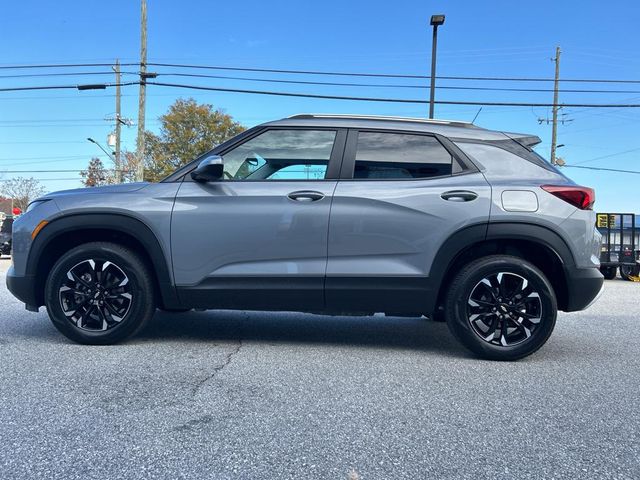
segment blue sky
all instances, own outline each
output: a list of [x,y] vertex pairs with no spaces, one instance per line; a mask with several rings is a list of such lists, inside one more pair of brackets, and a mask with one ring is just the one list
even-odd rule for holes
[[[446,23],[439,31],[438,75],[552,77],[555,45],[562,47],[561,76],[565,78],[603,78],[640,79],[640,2],[631,1],[598,2],[594,0],[521,2],[505,1],[345,1],[325,0],[321,2],[250,1],[236,2],[148,0],[148,61],[251,67],[418,74],[429,74],[431,32],[428,22],[432,13],[446,13]],[[79,181],[50,179],[77,177],[75,173],[43,173],[36,170],[84,168],[91,156],[102,153],[86,137],[104,142],[112,127],[104,118],[114,112],[114,91],[61,91],[0,92],[0,177],[11,178],[4,170],[27,170],[52,190],[79,186]],[[109,62],[136,62],[139,48],[139,2],[135,0],[83,1],[70,0],[57,2],[36,0],[27,2],[4,1],[0,23],[0,65],[39,63]],[[600,167],[640,170],[640,109],[603,110],[566,108],[564,118],[573,120],[559,127],[560,156],[568,162]],[[300,112],[327,112],[423,116],[428,108],[423,105],[353,102],[201,92],[148,87],[147,128],[158,129],[157,119],[177,97],[188,97],[220,107],[247,126]],[[577,182],[597,188],[597,210],[640,212],[640,175],[569,169],[565,172]],[[301,86],[215,79],[189,79],[166,76],[162,80],[204,85],[347,95],[427,99],[428,90],[374,87]],[[536,120],[552,116],[546,108],[484,107],[475,123],[485,127],[538,134],[543,140],[537,150],[548,158],[551,127]],[[564,93],[561,102],[614,103],[640,103],[640,84],[633,85],[565,84],[560,87],[629,90],[639,93]],[[552,93],[438,90],[438,100],[551,102]],[[0,88],[21,85],[57,85],[114,81],[108,76],[25,78],[0,78]],[[470,106],[436,106],[436,117],[472,120],[479,108]],[[123,89],[123,114],[136,120],[138,88],[134,86]],[[546,88],[549,84],[484,84],[442,80],[439,85],[494,86]],[[123,130],[123,148],[135,148],[135,127]],[[345,78],[291,76],[287,79],[341,81]],[[237,74],[244,77],[285,78],[274,74]],[[0,70],[0,76],[33,73],[20,70]],[[371,83],[398,84],[398,80],[371,79]],[[123,81],[136,79],[133,75],[123,75]],[[124,72],[134,72],[134,67],[123,67]]]

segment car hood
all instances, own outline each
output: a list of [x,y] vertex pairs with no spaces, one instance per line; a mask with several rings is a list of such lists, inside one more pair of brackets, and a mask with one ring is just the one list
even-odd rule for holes
[[135,183],[129,183],[96,187],[90,187],[58,191],[49,193],[39,198],[38,200],[55,199],[55,197],[94,194],[127,193],[137,191],[150,184],[147,182],[137,182]]

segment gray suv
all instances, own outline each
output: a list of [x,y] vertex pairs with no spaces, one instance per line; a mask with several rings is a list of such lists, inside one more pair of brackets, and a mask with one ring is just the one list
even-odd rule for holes
[[89,344],[107,344],[125,340],[144,326],[156,310],[225,309],[296,311],[328,314],[421,316],[447,321],[452,333],[469,349],[484,358],[512,360],[531,354],[545,343],[554,328],[557,310],[574,311],[587,308],[602,290],[603,278],[599,271],[600,234],[595,230],[594,191],[574,183],[530,149],[541,140],[535,136],[487,130],[464,122],[381,117],[304,114],[257,126],[214,148],[158,183],[126,184],[53,193],[37,199],[14,224],[13,264],[6,277],[9,289],[34,312],[44,304],[55,327],[73,341]]

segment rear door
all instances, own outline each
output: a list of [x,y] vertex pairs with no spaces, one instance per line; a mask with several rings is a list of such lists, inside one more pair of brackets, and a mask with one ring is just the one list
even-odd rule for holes
[[271,128],[260,132],[221,154],[224,162],[224,179],[201,184],[186,178],[178,192],[173,213],[171,233],[174,274],[180,297],[188,305],[204,307],[292,310],[318,310],[324,308],[323,286],[326,269],[329,214],[332,196],[337,183],[346,131],[337,129]]
[[445,138],[428,134],[373,130],[349,130],[340,180],[335,190],[330,220],[326,288],[327,307],[333,310],[358,310],[364,312],[424,313],[433,300],[430,296],[438,289],[428,277],[434,257],[449,236],[467,226],[488,223],[491,196],[490,187],[483,175],[469,163],[464,162],[459,151]]

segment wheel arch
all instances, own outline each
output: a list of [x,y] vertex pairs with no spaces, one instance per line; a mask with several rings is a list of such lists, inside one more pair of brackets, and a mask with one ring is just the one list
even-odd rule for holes
[[497,254],[513,255],[528,261],[541,270],[549,280],[556,294],[559,310],[565,310],[569,304],[569,295],[567,269],[575,267],[575,260],[565,240],[557,233],[546,227],[529,223],[505,222],[470,226],[454,234],[446,240],[437,253],[431,269],[430,276],[437,288],[436,300],[433,306],[434,311],[442,304],[447,288],[456,272],[464,265],[479,257]]
[[157,296],[163,307],[180,307],[168,262],[163,248],[153,231],[141,220],[125,214],[104,214],[72,214],[61,217],[50,222],[38,234],[31,246],[26,266],[26,274],[35,276],[36,303],[40,306],[44,304],[44,286],[48,273],[60,256],[72,248],[91,241],[109,241],[129,247],[139,254],[149,267],[154,278]]

